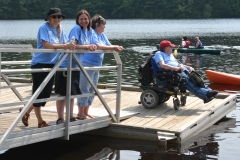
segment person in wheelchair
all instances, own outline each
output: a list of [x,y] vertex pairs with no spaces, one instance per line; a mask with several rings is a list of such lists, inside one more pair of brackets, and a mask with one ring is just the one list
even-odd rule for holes
[[[194,95],[201,99],[206,103],[210,101],[216,97],[218,93],[219,92],[208,87],[200,87],[195,84],[190,80],[188,76],[190,72],[194,71],[194,68],[191,67],[186,65],[180,64],[178,62],[175,58],[172,53],[172,49],[176,46],[167,40],[164,40],[160,42],[160,51],[156,52],[151,61],[154,74],[158,73],[159,68],[161,68],[174,71],[181,71],[181,77],[185,79],[186,89]],[[156,78],[156,83],[161,86],[166,86],[167,82]]]

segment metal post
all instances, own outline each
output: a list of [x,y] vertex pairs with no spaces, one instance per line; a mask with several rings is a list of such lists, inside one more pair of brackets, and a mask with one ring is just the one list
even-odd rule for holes
[[66,57],[68,55],[64,55],[58,62],[54,67],[49,73],[42,83],[36,91],[32,96],[26,105],[21,112],[16,118],[14,121],[2,137],[0,141],[0,151],[2,147],[5,142],[13,130],[19,122],[23,116],[27,111],[33,103],[35,101],[42,90],[46,85],[59,67],[60,65]]
[[117,75],[117,87],[116,102],[116,115],[117,123],[121,122],[120,121],[120,117],[121,103],[121,89],[122,73],[122,64],[119,54],[116,52],[114,53],[115,59],[116,60],[118,64]]
[[[19,99],[20,101],[24,101],[24,99],[21,95],[17,90],[15,87],[13,88],[11,88],[11,89]],[[1,75],[4,81],[10,86],[13,84],[9,81],[9,80],[5,74],[3,74]]]
[[[1,73],[1,60],[2,62],[1,57],[1,51],[0,53],[0,88],[1,86],[1,76],[2,78]],[[0,89],[0,95],[1,93],[1,87]]]
[[69,53],[68,55],[68,59],[67,74],[67,78],[66,93],[66,101],[65,99],[66,105],[66,113],[65,120],[66,118],[65,125],[65,138],[63,139],[68,140],[69,140],[69,133],[70,119],[70,115],[71,99],[70,100],[71,92],[71,80],[72,70],[71,72],[72,68],[72,54],[74,53]]
[[120,117],[121,101],[121,84],[122,76],[121,78],[122,72],[122,64],[120,64],[118,65],[117,74],[118,74],[117,77],[117,88],[116,103],[116,115],[117,123],[121,122],[120,121]]

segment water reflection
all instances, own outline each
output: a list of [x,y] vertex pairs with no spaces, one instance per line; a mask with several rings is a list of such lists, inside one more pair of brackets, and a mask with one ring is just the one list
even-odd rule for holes
[[[190,158],[209,159],[215,159],[222,158],[219,155],[220,146],[217,141],[222,141],[215,136],[222,133],[231,132],[231,129],[236,127],[236,118],[224,118],[218,122],[210,128],[194,136],[190,139],[181,144],[170,144],[166,147],[158,145],[158,142],[146,141],[123,139],[119,139],[103,137],[98,137],[88,136],[80,134],[71,136],[69,141],[60,140],[58,139],[39,143],[12,149],[8,150],[4,154],[0,155],[0,158],[11,159],[26,159],[26,151],[28,151],[27,158],[42,159],[58,159],[65,160],[63,159],[101,160],[105,159],[112,160],[128,160],[137,159],[141,160],[164,159],[168,160],[171,159],[178,159],[182,158],[186,159]],[[237,152],[238,148],[232,150]],[[41,152],[39,154],[39,148],[41,148]],[[49,153],[47,154],[40,154],[42,153]]]

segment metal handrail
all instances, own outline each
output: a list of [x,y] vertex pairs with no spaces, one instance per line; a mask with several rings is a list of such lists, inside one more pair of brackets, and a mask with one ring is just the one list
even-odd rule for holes
[[[93,87],[96,94],[99,98],[105,108],[113,120],[114,122],[119,123],[120,111],[121,88],[122,67],[122,63],[119,55],[117,52],[108,50],[108,51],[99,50],[93,51],[82,50],[78,50],[70,51],[72,50],[54,49],[37,49],[11,48],[0,48],[0,73],[1,77],[5,77],[4,81],[6,81],[6,77],[7,76],[3,75],[8,72],[5,70],[3,70],[5,73],[2,73],[1,66],[1,53],[4,52],[12,53],[13,52],[26,52],[43,52],[47,53],[56,52],[60,52],[65,53],[52,69],[48,71],[49,73],[48,75],[36,91],[32,96],[23,109],[2,137],[0,141],[0,148],[1,148],[13,130],[30,107],[36,100],[38,96],[42,90],[57,70],[62,70],[58,68],[60,65],[67,56],[71,58],[69,58],[68,67],[66,68],[67,72],[67,82],[66,105],[66,119],[69,119],[70,115],[70,101],[72,98],[70,91],[71,87],[71,76],[72,66],[72,59],[71,57],[73,57],[77,63],[78,66],[81,71],[86,77],[86,78],[92,87]],[[94,85],[87,73],[86,70],[90,70],[111,69],[117,69],[117,75],[116,108],[116,118],[114,115],[98,90]],[[76,53],[104,53],[113,53],[117,64],[117,67],[91,67],[83,67],[82,65],[75,54]],[[69,140],[69,121],[66,121],[65,126],[65,139]],[[33,71],[28,69],[28,73],[29,72]],[[0,80],[0,85],[1,83],[1,78]]]

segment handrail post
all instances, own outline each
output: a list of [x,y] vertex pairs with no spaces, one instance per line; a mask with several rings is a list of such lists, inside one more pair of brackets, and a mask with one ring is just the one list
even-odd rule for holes
[[[2,62],[1,55],[1,51],[0,53],[0,88],[1,86],[1,79],[2,75],[1,70],[1,60]],[[0,89],[0,95],[1,93],[1,87]]]
[[66,94],[66,101],[65,99],[66,104],[66,108],[65,125],[65,138],[63,139],[68,140],[69,140],[69,135],[70,119],[70,115],[71,99],[70,100],[71,92],[71,80],[72,70],[71,72],[72,68],[72,54],[74,53],[70,52],[69,51],[68,56],[67,77]]
[[116,60],[118,64],[117,73],[117,87],[116,102],[116,115],[117,123],[121,122],[120,121],[120,117],[121,101],[121,89],[122,73],[122,63],[118,53],[116,52],[114,52],[114,55]]

